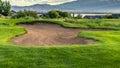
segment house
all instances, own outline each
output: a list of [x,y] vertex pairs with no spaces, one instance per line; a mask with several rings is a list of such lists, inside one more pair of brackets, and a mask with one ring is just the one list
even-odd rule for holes
[[71,16],[75,18],[76,17],[81,14],[75,13],[71,13]]
[[13,14],[17,12],[13,10],[12,11],[11,9],[11,14]]
[[113,14],[103,13],[71,13],[71,16],[75,18],[79,15],[84,19],[101,19],[108,15],[108,16]]
[[102,19],[104,17],[100,16],[85,16],[82,18],[87,19]]
[[108,15],[112,15],[110,14],[81,14],[82,18],[87,19],[101,19]]
[[37,16],[41,17],[45,17],[46,15],[47,14],[42,12],[37,14],[39,15]]
[[11,10],[11,16],[14,16],[17,12],[13,10]]

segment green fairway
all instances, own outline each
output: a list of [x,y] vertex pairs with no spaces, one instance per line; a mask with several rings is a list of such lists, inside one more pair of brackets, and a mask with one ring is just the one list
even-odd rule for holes
[[[75,23],[66,21],[63,19],[40,19],[34,20],[16,19],[0,19],[0,68],[120,68],[120,30],[119,32],[120,26],[120,21],[119,19],[103,20],[96,21],[92,20],[77,20]],[[75,27],[88,28],[92,28],[117,29],[117,31],[113,30],[115,31],[83,31],[78,34],[79,37],[91,39],[95,40],[97,42],[94,44],[81,45],[65,46],[55,46],[49,47],[51,46],[41,47],[43,46],[37,47],[30,47],[18,46],[13,44],[9,42],[11,38],[13,38],[15,37],[26,33],[26,31],[24,28],[17,26],[16,27],[16,23],[31,23],[36,21],[43,22],[48,22],[57,24],[61,25],[65,27]],[[92,23],[94,24],[91,24]],[[97,25],[99,26],[96,26]]]

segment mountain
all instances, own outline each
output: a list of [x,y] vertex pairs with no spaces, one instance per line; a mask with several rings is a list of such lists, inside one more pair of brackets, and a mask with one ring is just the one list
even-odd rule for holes
[[17,6],[12,6],[12,10],[16,10],[17,11],[26,9],[29,10],[34,10],[40,12],[46,12],[52,10],[59,10],[71,12],[108,12],[106,13],[110,12],[115,13],[120,13],[120,1],[118,0],[78,0],[76,1],[70,2],[62,4],[56,5],[42,4],[37,4],[30,6],[21,6],[23,7]]

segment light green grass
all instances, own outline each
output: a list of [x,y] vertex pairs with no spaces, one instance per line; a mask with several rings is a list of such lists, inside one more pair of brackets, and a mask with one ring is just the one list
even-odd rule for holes
[[[79,37],[87,38],[96,40],[96,44],[82,45],[66,46],[62,46],[44,47],[26,47],[14,45],[13,44],[8,42],[10,39],[11,38],[18,36],[25,33],[26,32],[22,27],[5,25],[1,25],[0,28],[0,68],[120,68],[120,31],[83,31],[78,34]],[[8,21],[11,22],[11,20]],[[15,24],[15,21],[14,22]]]
[[14,27],[6,26],[0,26],[0,43],[5,43],[9,41],[10,39],[20,35],[26,33],[25,29],[21,27],[13,26]]

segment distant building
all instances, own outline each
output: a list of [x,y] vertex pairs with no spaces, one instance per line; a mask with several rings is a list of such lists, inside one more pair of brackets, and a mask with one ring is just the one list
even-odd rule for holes
[[104,17],[100,16],[85,16],[82,18],[87,19],[102,19]]
[[112,15],[110,14],[81,14],[82,18],[89,19],[101,19],[108,15]]
[[76,17],[81,14],[75,13],[71,13],[71,16],[75,18]]
[[46,13],[38,13],[38,16],[41,17],[45,17]]
[[71,16],[75,18],[79,15],[84,19],[101,19],[108,15],[112,15],[113,14],[108,14],[96,13],[97,14],[91,13],[86,14],[76,13],[71,13]]
[[17,12],[13,10],[12,11],[11,9],[11,14],[13,14]]
[[11,10],[11,16],[14,16],[17,12],[13,10]]

